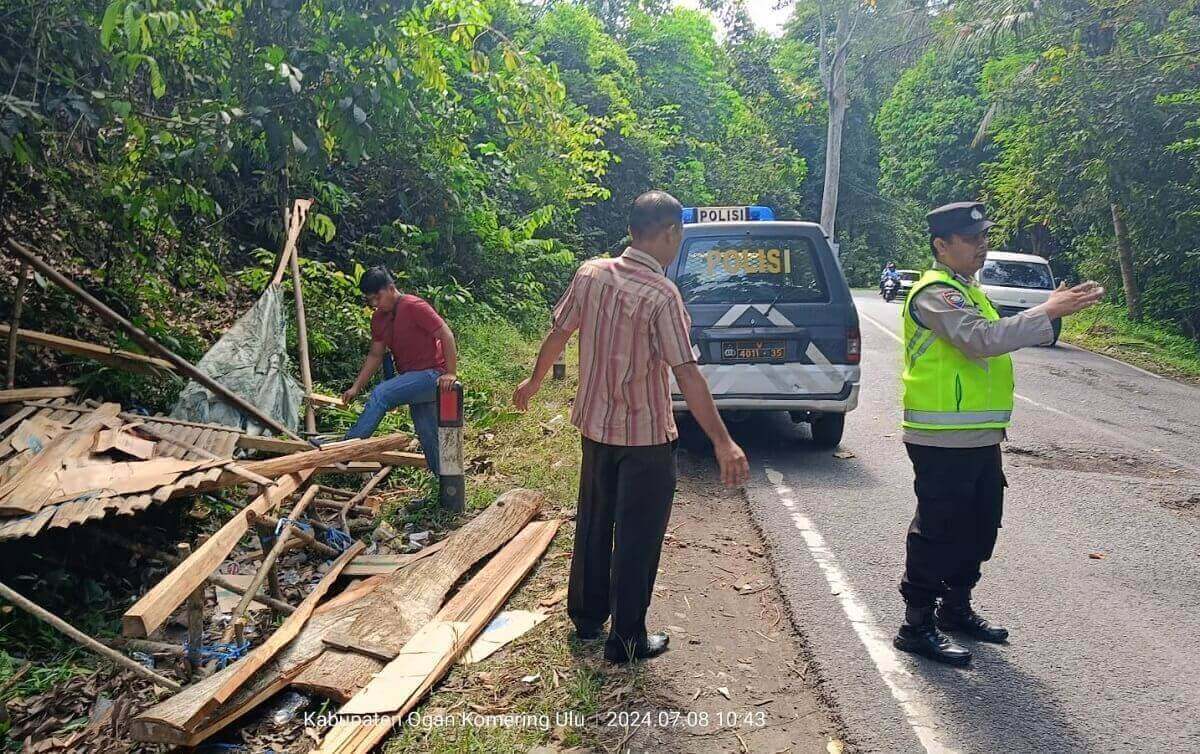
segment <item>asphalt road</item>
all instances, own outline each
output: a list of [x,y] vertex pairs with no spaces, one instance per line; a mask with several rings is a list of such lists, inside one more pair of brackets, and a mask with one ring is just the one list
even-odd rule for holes
[[903,567],[903,537],[915,506],[910,472],[899,429],[900,307],[863,292],[856,295],[864,342],[861,406],[849,418],[842,448],[855,456],[841,459],[806,444],[806,429],[793,427],[784,414],[737,424],[734,432],[752,457],[753,479],[748,489],[751,511],[765,535],[785,599],[820,676],[821,686],[844,722],[852,744],[864,751],[1200,751],[1200,410],[1200,391],[1073,347],[1027,349],[1015,355],[1019,399],[1004,458],[1010,487],[997,551],[976,594],[979,610],[1012,630],[1009,646],[972,644],[976,659],[970,669],[949,668],[894,651],[890,642],[904,610],[896,587]]

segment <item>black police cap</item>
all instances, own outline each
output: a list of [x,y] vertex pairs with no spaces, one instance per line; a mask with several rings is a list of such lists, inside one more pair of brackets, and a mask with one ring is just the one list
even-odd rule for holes
[[957,202],[944,205],[929,212],[926,217],[930,234],[934,236],[944,237],[951,234],[974,235],[982,232],[996,224],[987,219],[984,203],[977,202]]

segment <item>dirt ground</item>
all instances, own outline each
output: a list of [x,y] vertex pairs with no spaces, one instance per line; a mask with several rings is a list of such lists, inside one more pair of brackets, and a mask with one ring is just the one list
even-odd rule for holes
[[650,630],[666,630],[671,636],[671,651],[630,670],[642,697],[601,717],[606,747],[632,752],[822,752],[841,749],[839,725],[818,695],[816,681],[785,610],[764,547],[741,492],[724,490],[718,482],[712,459],[680,451],[680,482],[664,548],[648,623]]

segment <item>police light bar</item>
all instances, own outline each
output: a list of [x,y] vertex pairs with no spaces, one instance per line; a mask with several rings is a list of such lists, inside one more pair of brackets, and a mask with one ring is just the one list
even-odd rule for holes
[[682,209],[682,223],[735,222],[758,221],[775,221],[775,216],[771,208],[759,205],[748,206],[710,207],[689,207]]

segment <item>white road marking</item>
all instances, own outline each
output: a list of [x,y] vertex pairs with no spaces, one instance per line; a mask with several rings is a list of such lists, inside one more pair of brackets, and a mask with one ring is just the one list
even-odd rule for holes
[[[1072,414],[1045,404],[1019,393],[1014,393],[1015,398],[1045,411],[1083,424],[1091,430],[1108,436],[1119,443],[1134,447],[1152,456],[1158,456],[1169,459],[1173,463],[1200,476],[1200,466],[1163,453],[1162,448],[1157,448],[1099,424],[1092,420]],[[878,320],[860,311],[859,316],[872,324],[894,340],[903,346],[903,339]],[[1114,359],[1125,366],[1129,366]]]
[[856,595],[836,556],[808,517],[801,511],[791,488],[787,486],[781,473],[768,467],[765,471],[781,503],[791,515],[792,521],[841,606],[851,625],[924,749],[931,754],[947,754],[957,751],[939,741],[936,720],[923,700],[917,680],[907,668],[887,636],[878,626],[874,617],[866,606]]

